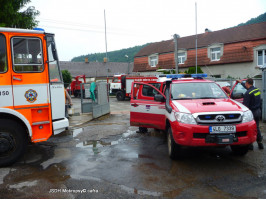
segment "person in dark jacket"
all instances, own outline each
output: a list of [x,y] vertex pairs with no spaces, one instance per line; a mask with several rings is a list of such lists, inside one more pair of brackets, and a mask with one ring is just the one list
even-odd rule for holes
[[[261,93],[259,89],[253,86],[253,79],[249,78],[249,80],[248,78],[244,84],[241,80],[237,80],[237,82],[241,83],[242,86],[247,89],[246,94],[245,92],[244,97],[243,104],[251,110],[253,114],[257,127],[257,141],[259,149],[264,149],[264,146],[262,142],[263,138],[260,131],[259,124],[261,113]],[[251,144],[250,149],[253,149],[253,145],[252,146]]]

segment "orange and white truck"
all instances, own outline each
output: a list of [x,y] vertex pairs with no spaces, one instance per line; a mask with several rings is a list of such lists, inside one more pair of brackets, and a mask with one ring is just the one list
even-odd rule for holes
[[43,29],[30,30],[7,28],[0,28],[0,166],[5,166],[13,163],[18,160],[21,155],[25,152],[28,142],[35,143],[45,141],[50,137],[64,131],[69,125],[68,119],[65,116],[65,104],[64,85],[61,73],[53,34],[46,33]]

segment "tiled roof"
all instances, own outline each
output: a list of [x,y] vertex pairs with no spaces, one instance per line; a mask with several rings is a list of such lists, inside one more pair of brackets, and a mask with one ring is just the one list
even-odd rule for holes
[[[80,75],[85,74],[86,77],[106,77],[107,75],[107,68],[109,69],[108,74],[108,76],[112,76],[116,74],[127,74],[128,72],[128,63],[112,62],[105,63],[103,62],[91,62],[87,63],[83,62],[76,62],[60,61],[60,66],[61,70],[68,70],[71,74],[72,78],[73,77]],[[132,72],[133,68],[133,63],[129,63],[129,69],[130,73]]]
[[[209,45],[216,43],[221,43],[225,44],[238,42],[254,40],[266,38],[266,22],[261,22],[263,23],[259,23],[230,28],[212,32],[206,32],[202,34],[198,34],[198,39],[197,44],[198,48],[206,47]],[[146,46],[139,51],[135,56],[136,57],[148,56],[155,53],[160,53],[158,54],[172,52],[174,51],[174,43],[173,39],[165,41],[156,42]],[[195,43],[196,35],[191,35],[193,36],[182,37],[178,39],[178,49],[195,49]]]

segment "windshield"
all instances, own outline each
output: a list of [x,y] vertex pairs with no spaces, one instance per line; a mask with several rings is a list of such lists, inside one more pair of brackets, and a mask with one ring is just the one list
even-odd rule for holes
[[197,83],[193,82],[195,83],[182,83],[172,84],[171,91],[171,95],[172,99],[176,100],[187,99],[209,99],[224,98],[228,98],[227,96],[217,84],[212,82],[201,82]]

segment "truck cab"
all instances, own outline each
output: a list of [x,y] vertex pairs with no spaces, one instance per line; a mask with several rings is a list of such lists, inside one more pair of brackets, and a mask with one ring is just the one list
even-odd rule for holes
[[64,88],[62,76],[60,71],[54,36],[41,29],[35,30],[31,30],[7,28],[0,28],[0,166],[5,166],[14,163],[23,154],[26,149],[28,142],[38,142],[45,141],[50,137],[63,131],[68,127],[69,123],[65,116],[65,101]]
[[[159,89],[149,84],[134,82],[132,88],[136,88],[140,91],[137,93],[132,90],[130,120],[130,124],[134,126],[150,128],[154,128],[166,131],[167,135],[169,155],[173,159],[177,158],[180,152],[180,147],[185,146],[189,147],[212,146],[223,146],[230,145],[233,152],[240,155],[245,155],[248,151],[248,145],[254,142],[257,134],[256,125],[251,112],[247,107],[236,101],[229,98],[225,92],[213,81],[203,79],[208,74],[198,74],[187,77],[183,74],[178,74],[174,75],[167,75],[165,80],[160,83],[166,86]],[[145,88],[153,91],[148,97],[144,92]]]

